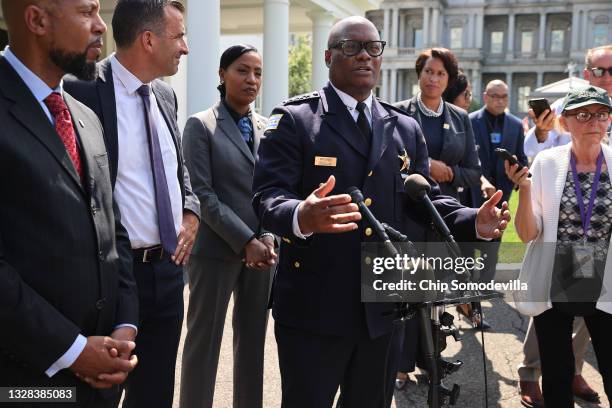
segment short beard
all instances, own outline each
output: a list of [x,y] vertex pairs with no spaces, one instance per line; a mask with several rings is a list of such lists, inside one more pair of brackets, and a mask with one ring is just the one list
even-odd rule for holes
[[87,50],[83,53],[70,53],[57,49],[53,49],[49,51],[49,56],[55,65],[56,65],[66,73],[74,75],[79,79],[89,81],[96,78],[96,62],[87,62]]

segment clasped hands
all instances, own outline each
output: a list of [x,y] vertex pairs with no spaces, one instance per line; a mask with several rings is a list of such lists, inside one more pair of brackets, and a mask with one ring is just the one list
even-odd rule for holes
[[[298,222],[301,233],[307,235],[313,233],[341,233],[351,231],[358,228],[357,222],[362,218],[357,205],[351,201],[350,195],[342,194],[327,196],[333,189],[335,185],[335,177],[332,175],[305,199],[298,208]],[[502,191],[498,190],[478,209],[476,220],[476,230],[481,238],[499,238],[510,220],[510,215],[507,202],[503,203],[500,209],[496,207],[502,197]]]
[[122,327],[115,330],[110,337],[106,336],[91,336],[87,338],[86,346],[70,368],[75,375],[93,388],[108,388],[123,383],[126,379],[128,375],[136,366],[138,362],[137,356],[131,354],[135,347],[134,337],[136,333],[134,329],[130,327]]
[[265,235],[258,238],[252,238],[246,245],[244,250],[245,254],[244,262],[248,268],[262,270],[268,269],[276,263],[277,257],[275,250],[275,245],[274,238],[270,235]]

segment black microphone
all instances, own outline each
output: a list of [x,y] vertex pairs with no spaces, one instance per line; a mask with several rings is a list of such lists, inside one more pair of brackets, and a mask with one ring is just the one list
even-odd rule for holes
[[392,244],[383,226],[376,218],[365,204],[362,192],[356,187],[348,187],[348,193],[351,197],[353,203],[357,204],[360,211],[363,216],[368,222],[381,240],[382,240],[385,247],[393,257],[398,254],[397,250]]
[[427,180],[420,174],[413,174],[408,176],[404,183],[405,191],[413,201],[421,202],[424,204],[433,220],[434,226],[437,231],[442,237],[446,241],[456,246],[455,240],[446,224],[428,196],[431,189],[431,187]]

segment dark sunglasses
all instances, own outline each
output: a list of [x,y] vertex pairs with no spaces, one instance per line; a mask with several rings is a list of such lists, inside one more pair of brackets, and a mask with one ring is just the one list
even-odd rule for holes
[[605,68],[601,67],[593,67],[595,68],[590,68],[591,72],[592,72],[594,77],[603,77],[605,72],[607,71],[610,76],[612,76],[612,67]]
[[345,56],[350,57],[359,54],[364,48],[369,56],[373,57],[378,57],[383,53],[386,42],[384,41],[366,41],[350,40],[347,39],[339,41],[329,48],[333,48],[340,49]]

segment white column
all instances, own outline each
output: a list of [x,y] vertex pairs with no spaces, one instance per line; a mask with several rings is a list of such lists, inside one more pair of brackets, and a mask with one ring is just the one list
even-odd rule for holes
[[507,59],[509,59],[510,60],[514,58],[514,47],[515,25],[515,17],[514,13],[510,13],[508,19],[508,38]]
[[397,102],[397,69],[394,68],[390,70],[391,76],[390,83],[389,102],[393,103]]
[[399,8],[395,8],[394,10],[393,8],[393,14],[392,35],[392,39],[391,43],[392,47],[396,48],[400,45],[398,44],[399,26]]
[[472,72],[471,87],[472,85],[472,93],[476,101],[481,102],[483,98],[482,97],[481,92],[482,94],[481,87],[481,78],[479,69],[473,69]]
[[579,31],[579,21],[580,21],[578,12],[575,7],[572,14],[571,39],[571,51],[577,51],[578,49]]
[[389,42],[390,40],[390,34],[389,36],[390,28],[390,16],[391,10],[389,9],[384,9],[383,30],[383,40]]
[[430,7],[427,6],[423,8],[423,27],[422,32],[423,32],[422,36],[423,40],[423,48],[427,48],[429,44],[429,38],[430,23],[429,25],[430,19]]
[[587,40],[588,20],[588,12],[585,10],[583,10],[582,13],[581,37],[581,49],[586,49],[587,47]]
[[436,7],[437,8],[433,8],[432,19],[431,41],[432,46],[433,45],[439,45],[439,38],[438,33],[440,10]]
[[[188,110],[187,104],[188,90],[187,84],[188,80],[187,72],[188,56],[183,56],[181,60],[178,71],[174,76],[166,78],[166,82],[172,87],[176,95],[178,103],[177,121],[180,129],[183,129],[189,115],[187,114]],[[212,88],[216,92],[216,83],[212,83],[215,81],[210,81],[206,88]],[[201,106],[197,111],[204,110],[211,105],[207,105],[205,106]],[[211,95],[215,98],[218,98],[218,92],[216,95]],[[214,77],[218,79],[218,74]]]
[[475,29],[474,24],[475,26],[475,20],[474,15],[475,14],[471,13],[469,14],[468,25],[467,43],[465,47],[466,48],[474,48],[475,41]]
[[397,89],[397,93],[396,97],[398,101],[405,99],[404,94],[404,70],[398,70]]
[[482,12],[479,14],[477,14],[476,19],[476,30],[475,47],[481,49],[482,49],[484,32],[484,17],[482,13]]
[[543,74],[545,74],[541,71],[539,72],[537,72],[537,77],[536,88],[539,88],[543,86]]
[[289,20],[289,0],[264,0],[264,49],[263,53],[264,61],[263,104],[262,114],[267,117],[274,108],[286,99],[288,95],[288,76]]
[[510,111],[514,111],[514,108],[512,104],[513,100],[513,89],[512,78],[513,74],[512,72],[508,72],[507,74],[507,78],[506,83],[508,87],[508,108]]
[[401,15],[400,14],[399,25],[399,34],[398,47],[402,48],[406,47],[405,40],[405,35],[406,17]]
[[325,63],[324,56],[327,45],[328,36],[334,21],[334,18],[332,14],[326,11],[314,11],[308,13],[308,17],[313,21],[312,54],[312,89],[315,90],[321,89],[327,82],[328,78],[328,69]]
[[538,53],[540,58],[544,57],[545,51],[545,44],[546,22],[546,13],[541,13],[540,16],[540,20],[539,41],[539,48]]
[[388,80],[388,74],[389,70],[387,69],[381,69],[382,80],[381,83],[381,89],[380,96],[383,101],[388,101],[388,91],[389,87]]
[[[219,97],[216,87],[219,82],[218,70],[220,53],[220,0],[210,0],[204,1],[192,0],[188,2],[187,15],[187,26],[188,44],[190,51],[187,61],[187,101],[186,114],[189,115],[207,109],[217,101]],[[202,23],[202,16],[206,16],[206,24]]]

